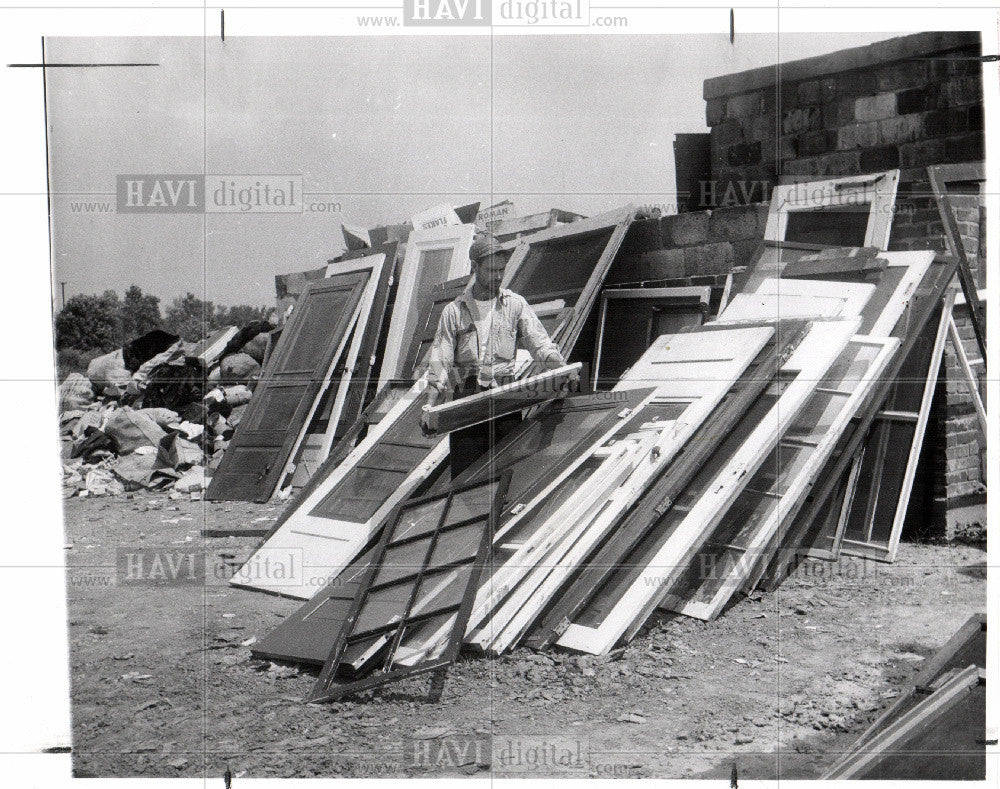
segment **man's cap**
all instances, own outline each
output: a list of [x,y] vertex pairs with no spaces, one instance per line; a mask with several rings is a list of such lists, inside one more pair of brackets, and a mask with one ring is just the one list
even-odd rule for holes
[[477,234],[474,238],[470,249],[469,256],[471,260],[476,261],[481,259],[498,253],[502,251],[501,245],[492,235],[484,234]]

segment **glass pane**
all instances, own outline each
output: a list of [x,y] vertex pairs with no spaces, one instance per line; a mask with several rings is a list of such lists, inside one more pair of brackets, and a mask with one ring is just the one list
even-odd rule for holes
[[496,493],[496,482],[490,482],[453,495],[444,525],[449,525],[473,518],[480,518],[488,516]]
[[432,552],[429,566],[440,566],[463,560],[471,560],[475,558],[482,542],[487,521],[483,519],[441,534]]
[[868,203],[854,207],[839,206],[834,209],[808,210],[788,212],[788,222],[784,240],[789,242],[858,247],[864,246],[869,216],[871,208]]
[[403,539],[432,531],[437,528],[442,513],[447,502],[447,498],[443,497],[437,500],[414,506],[408,507],[401,512],[399,521],[392,537],[392,543]]
[[299,328],[282,368],[283,372],[298,370],[312,370],[323,356],[330,351],[330,338],[329,328],[335,325],[344,310],[353,291],[348,289],[343,289],[312,295],[304,305],[306,311],[304,315],[300,315],[297,324]]
[[395,546],[391,546],[387,549],[374,581],[375,586],[394,581],[400,578],[417,573],[424,564],[426,555],[432,538],[427,536],[414,541]]
[[553,298],[558,294],[582,290],[592,274],[614,231],[614,226],[591,232],[555,239],[550,241],[532,244],[517,272],[512,278],[509,288],[533,303]]
[[404,613],[413,588],[412,582],[374,591],[368,595],[356,621],[353,632],[360,634],[399,620]]
[[465,565],[445,571],[429,571],[422,580],[412,611],[415,616],[441,608],[458,605],[462,602],[474,565],[470,563]]
[[420,662],[439,658],[449,646],[449,638],[454,628],[458,613],[454,613],[443,614],[409,626],[405,629],[398,648],[393,657],[393,665],[412,666]]

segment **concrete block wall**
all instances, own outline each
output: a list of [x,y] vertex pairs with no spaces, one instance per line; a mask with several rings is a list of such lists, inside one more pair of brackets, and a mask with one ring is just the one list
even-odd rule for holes
[[766,191],[779,180],[817,180],[900,168],[901,179],[890,249],[944,249],[943,230],[926,174],[927,165],[982,160],[985,146],[982,89],[981,43],[979,33],[948,32],[916,34],[822,56],[710,79],[704,85],[707,124],[711,129],[711,189],[703,190],[714,205],[767,199]]
[[763,236],[768,210],[767,202],[749,205],[688,212],[664,217],[636,221],[630,227],[606,280],[607,285],[668,282],[672,285],[720,285],[734,267],[746,265]]

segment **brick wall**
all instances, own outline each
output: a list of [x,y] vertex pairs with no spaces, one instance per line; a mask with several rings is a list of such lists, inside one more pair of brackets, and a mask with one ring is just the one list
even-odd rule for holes
[[981,63],[972,59],[982,53],[979,33],[920,33],[828,55],[711,79],[704,84],[707,123],[711,128],[712,179],[714,204],[763,200],[768,187],[783,180],[815,180],[901,168],[901,179],[890,249],[944,249],[943,232],[924,168],[933,164],[983,160],[984,146]]

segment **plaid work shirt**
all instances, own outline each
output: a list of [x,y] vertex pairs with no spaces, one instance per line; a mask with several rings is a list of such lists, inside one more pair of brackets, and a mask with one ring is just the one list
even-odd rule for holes
[[513,374],[516,350],[519,345],[529,351],[534,359],[551,369],[565,364],[562,356],[537,316],[522,296],[502,288],[495,302],[490,336],[483,342],[479,337],[475,322],[482,317],[471,294],[471,283],[462,294],[443,309],[429,357],[428,383],[444,393],[474,375],[482,388],[493,388],[507,382]]

